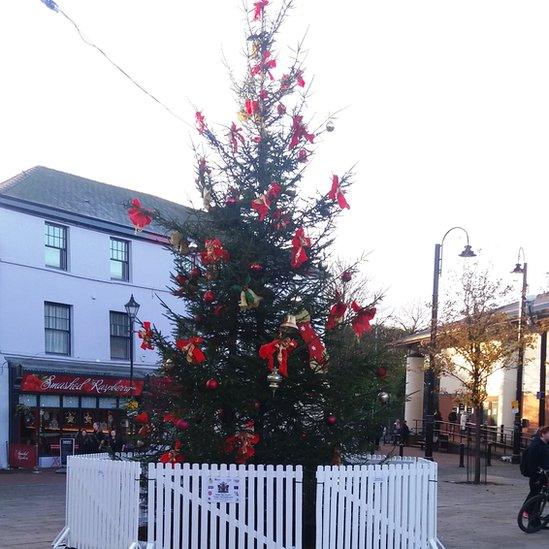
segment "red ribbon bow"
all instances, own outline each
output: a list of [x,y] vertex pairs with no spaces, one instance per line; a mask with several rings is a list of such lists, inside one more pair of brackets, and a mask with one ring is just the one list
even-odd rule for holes
[[294,115],[292,122],[292,133],[289,148],[294,149],[299,143],[302,138],[311,143],[313,143],[315,135],[308,133],[306,126],[302,122],[303,117],[300,115]]
[[280,374],[287,378],[288,374],[288,357],[290,352],[297,347],[297,342],[290,338],[285,338],[283,339],[275,339],[269,343],[262,345],[259,350],[259,354],[260,358],[267,360],[269,370],[272,371],[274,367],[274,359],[276,355]]
[[376,312],[376,308],[363,308],[358,305],[355,300],[351,304],[351,309],[356,313],[355,317],[351,321],[351,323],[353,330],[358,338],[359,338],[366,332],[370,331],[371,329],[370,321],[375,317]]
[[273,182],[268,189],[267,192],[252,200],[251,205],[252,209],[258,212],[260,222],[264,221],[269,211],[271,203],[271,200],[275,200],[279,195],[281,191],[281,186],[277,182]]
[[242,130],[241,128],[237,127],[235,123],[233,122],[230,129],[230,140],[232,148],[235,153],[238,151],[238,144],[239,142],[243,145],[245,142],[243,135],[241,134]]
[[254,428],[254,421],[248,421],[245,426],[245,430],[239,432],[233,435],[228,436],[225,440],[225,452],[229,454],[234,452],[236,450],[235,462],[238,464],[245,464],[249,459],[255,455],[255,451],[254,446],[259,443],[260,439],[259,434],[253,432]]
[[143,329],[138,331],[138,336],[142,341],[141,346],[140,344],[141,349],[147,350],[153,350],[154,348],[152,343],[152,339],[153,333],[151,328],[151,324],[148,320],[143,323]]
[[198,130],[201,135],[206,131],[206,125],[205,118],[201,112],[197,111],[195,114],[195,116],[197,127]]
[[194,364],[199,364],[205,361],[206,357],[202,350],[197,346],[203,342],[203,337],[192,336],[191,338],[187,339],[177,339],[176,343],[176,347],[180,350],[185,353],[187,362]]
[[308,260],[308,256],[304,248],[309,248],[311,244],[309,238],[305,236],[303,226],[302,228],[297,229],[292,239],[292,243],[291,266],[294,268],[298,268],[302,265]]
[[254,3],[254,21],[260,20],[263,15],[265,8],[268,4],[270,0],[260,0]]
[[298,70],[296,74],[296,80],[297,84],[301,87],[303,87],[305,86],[305,82],[303,78],[303,74],[301,70]]
[[205,241],[205,249],[199,253],[203,264],[206,265],[218,263],[222,261],[228,261],[230,256],[228,251],[224,249],[222,244],[219,239],[210,239]]
[[251,75],[254,76],[263,72],[267,73],[270,79],[271,80],[275,80],[271,72],[270,73],[271,69],[276,68],[276,60],[270,59],[271,53],[268,51],[263,52],[263,53],[262,59],[259,63],[252,67],[251,71]]
[[251,116],[255,114],[259,113],[259,101],[250,99],[246,99],[245,104],[245,110],[247,114],[247,115]]
[[328,197],[333,201],[338,203],[341,209],[345,208],[350,209],[350,207],[341,189],[338,175],[332,175],[332,184],[331,189],[328,194]]
[[134,198],[131,202],[131,206],[128,210],[128,214],[129,218],[133,225],[136,231],[141,231],[148,225],[152,222],[152,218],[149,211],[142,209],[140,199]]
[[336,302],[330,309],[327,322],[326,329],[333,329],[342,322],[344,316],[347,309],[347,304],[341,301],[340,298],[339,292],[336,293]]

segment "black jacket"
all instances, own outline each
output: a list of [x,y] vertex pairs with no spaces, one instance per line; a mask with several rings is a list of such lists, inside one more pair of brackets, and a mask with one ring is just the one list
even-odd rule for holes
[[528,469],[531,473],[535,473],[540,466],[545,469],[549,469],[549,444],[543,442],[539,436],[535,435],[530,442],[528,454]]

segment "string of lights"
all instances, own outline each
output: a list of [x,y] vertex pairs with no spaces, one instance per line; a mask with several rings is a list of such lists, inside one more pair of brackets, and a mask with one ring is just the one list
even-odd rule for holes
[[163,102],[145,88],[138,82],[126,71],[118,64],[101,48],[94,43],[87,39],[80,29],[77,23],[64,11],[60,7],[54,0],[41,0],[48,8],[55,12],[60,14],[68,20],[73,25],[82,41],[87,45],[93,48],[97,51],[115,68],[141,91],[163,108],[171,115],[191,128],[194,127]]

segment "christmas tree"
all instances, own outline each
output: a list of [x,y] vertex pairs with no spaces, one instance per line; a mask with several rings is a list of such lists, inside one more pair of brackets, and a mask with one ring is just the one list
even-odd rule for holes
[[221,127],[214,127],[203,110],[195,112],[196,129],[208,153],[196,152],[196,185],[204,200],[204,211],[197,211],[184,220],[167,219],[134,200],[129,215],[136,228],[144,228],[154,217],[169,233],[175,260],[171,291],[184,301],[183,314],[167,309],[174,328],[172,334],[161,334],[154,327],[154,319],[144,323],[140,335],[143,348],[156,348],[162,353],[162,376],[156,380],[151,397],[132,407],[136,445],[144,450],[144,457],[165,462],[221,462],[312,465],[338,463],[343,456],[367,450],[376,438],[385,408],[377,397],[387,374],[382,363],[390,351],[370,333],[377,298],[368,297],[358,278],[356,264],[347,268],[332,267],[335,219],[349,208],[346,194],[353,174],[326,175],[326,187],[315,197],[303,197],[299,187],[320,135],[334,130],[331,119],[312,130],[305,115],[307,87],[299,50],[289,68],[277,67],[275,38],[293,1],[285,0],[274,15],[268,14],[273,2],[258,0],[248,17],[247,72],[241,83],[233,83],[238,103],[236,119]]

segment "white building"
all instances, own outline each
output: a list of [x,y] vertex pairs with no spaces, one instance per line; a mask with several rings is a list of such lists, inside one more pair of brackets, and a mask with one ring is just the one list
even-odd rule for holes
[[[123,402],[129,391],[129,325],[124,306],[132,293],[140,306],[138,319],[151,321],[167,335],[171,329],[159,299],[178,312],[184,305],[168,291],[173,261],[163,229],[154,225],[136,234],[127,216],[127,203],[136,196],[145,207],[156,209],[173,218],[183,218],[189,212],[185,207],[151,196],[42,167],[36,167],[0,184],[0,468],[7,467],[9,443],[27,444],[32,450],[38,438],[42,466],[52,461],[46,457],[58,454],[59,435],[74,434],[79,427],[91,428],[93,421],[99,421],[104,429],[123,423]],[[141,392],[144,376],[155,369],[158,359],[157,351],[143,351],[134,337],[134,363],[135,393]],[[37,417],[43,418],[38,427]]]

